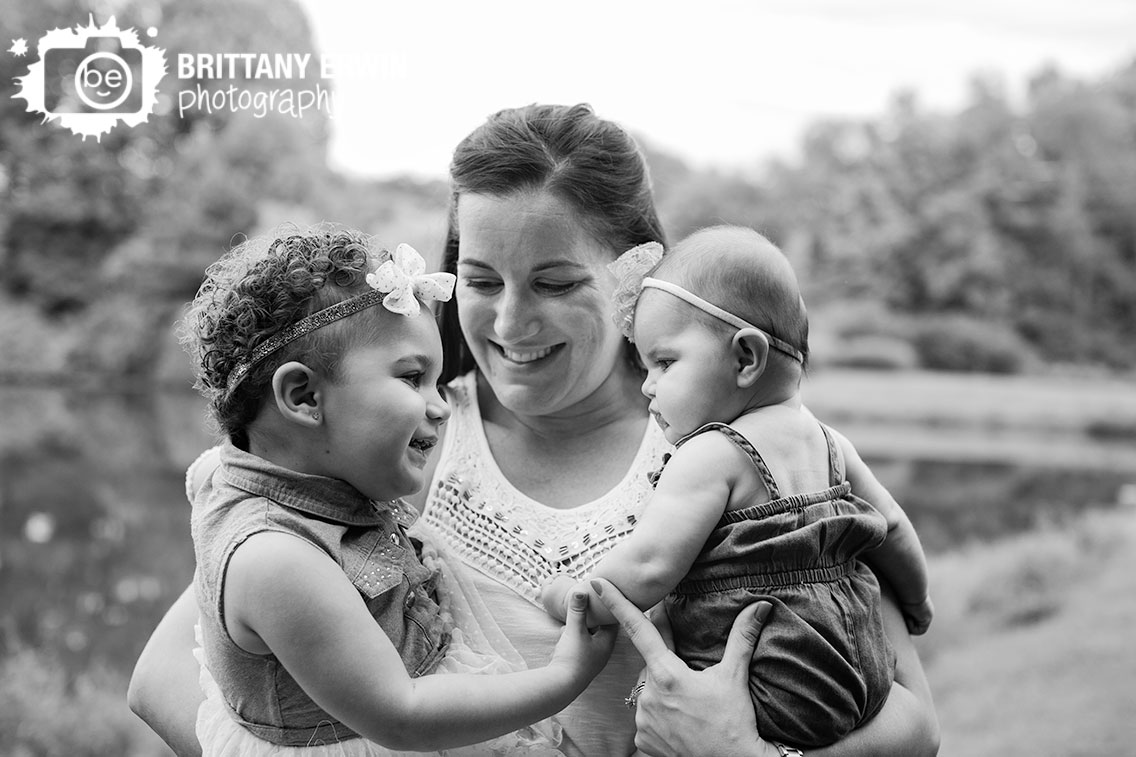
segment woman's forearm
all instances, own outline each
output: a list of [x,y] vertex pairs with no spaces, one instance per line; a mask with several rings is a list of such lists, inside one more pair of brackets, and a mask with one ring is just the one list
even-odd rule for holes
[[195,734],[197,710],[204,697],[199,684],[199,667],[192,651],[195,645],[194,630],[198,612],[193,589],[188,587],[166,613],[144,648],[136,664],[129,686],[127,697],[130,708],[181,757],[199,757],[201,749]]

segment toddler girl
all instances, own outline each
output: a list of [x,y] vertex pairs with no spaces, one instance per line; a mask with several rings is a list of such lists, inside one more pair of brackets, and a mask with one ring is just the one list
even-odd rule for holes
[[[865,561],[880,571],[898,593],[912,632],[923,633],[932,616],[921,544],[904,513],[881,485],[852,494],[844,475],[846,465],[864,466],[849,442],[820,423],[802,406],[799,389],[807,358],[807,316],[792,269],[777,247],[749,228],[716,227],[695,233],[664,256],[657,244],[637,248],[612,265],[624,276],[625,324],[648,371],[642,390],[651,401],[649,410],[676,448],[656,480],[656,489],[634,532],[599,563],[593,576],[607,578],[643,610],[665,598],[677,654],[697,670],[719,662],[732,621],[742,608],[762,598],[774,604],[751,668],[750,688],[761,736],[801,747],[830,744],[874,715],[886,699],[893,679],[894,655],[883,629],[879,584]],[[541,599],[550,613],[565,618],[574,581],[561,575],[547,585]],[[610,614],[596,601],[589,615],[594,622],[612,622]],[[642,266],[660,260],[648,278],[641,278]]]
[[[589,634],[583,622],[587,598],[583,592],[569,600],[571,617],[546,667],[496,675],[469,675],[494,668],[492,658],[479,655],[453,623],[437,580],[439,567],[405,533],[416,514],[398,498],[422,487],[424,464],[450,411],[437,389],[442,357],[438,328],[419,300],[448,300],[455,280],[451,274],[424,275],[424,260],[405,244],[390,255],[357,232],[316,229],[245,242],[210,267],[183,325],[198,384],[227,440],[220,449],[221,466],[195,493],[192,520],[206,700],[198,714],[198,734],[205,755],[293,754],[322,755],[392,754],[390,750],[435,750],[492,739],[554,714],[573,700],[605,663],[614,633]],[[539,733],[529,730],[485,744],[482,754],[559,754]]]

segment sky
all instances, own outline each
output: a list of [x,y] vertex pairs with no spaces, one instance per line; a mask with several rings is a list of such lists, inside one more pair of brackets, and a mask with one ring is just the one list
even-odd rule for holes
[[617,0],[544,3],[533,0],[449,0],[358,3],[347,0],[299,0],[311,19],[318,49],[344,62],[336,78],[330,163],[338,170],[362,177],[444,177],[452,148],[495,110],[536,102],[590,102],[600,116],[619,122],[641,138],[698,166],[745,171],[769,157],[792,159],[804,127],[825,117],[874,117],[883,113],[895,91],[911,90],[927,108],[952,110],[965,103],[970,78],[978,73],[1000,76],[1013,96],[1020,97],[1029,76],[1049,64],[1067,75],[1093,82],[1136,59],[1136,2],[1129,0],[953,0],[949,3],[906,0],[701,0],[684,4]]

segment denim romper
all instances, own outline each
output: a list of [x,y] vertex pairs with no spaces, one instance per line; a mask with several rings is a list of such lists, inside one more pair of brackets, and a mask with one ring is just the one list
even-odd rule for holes
[[435,584],[438,572],[423,565],[405,530],[416,518],[414,509],[402,502],[374,503],[344,481],[290,471],[226,443],[221,448],[221,466],[195,496],[191,521],[197,567],[195,578],[205,659],[232,717],[255,736],[278,745],[297,746],[334,743],[358,737],[356,733],[326,713],[304,691],[273,655],[255,655],[238,647],[229,635],[224,622],[223,586],[228,562],[236,548],[247,538],[262,531],[290,533],[316,546],[340,564],[372,615],[397,648],[408,673],[415,677],[434,671],[449,646],[451,625],[438,605]]
[[744,437],[728,425],[711,422],[679,441],[679,446],[694,436],[714,429],[725,435],[751,459],[769,492],[770,501],[723,513],[686,577],[665,600],[679,656],[698,671],[721,661],[729,629],[739,611],[759,598],[774,604],[750,667],[750,689],[761,737],[804,747],[831,744],[875,715],[885,702],[894,676],[895,654],[883,629],[880,590],[873,572],[857,557],[883,543],[887,530],[885,519],[868,503],[852,494],[844,475],[843,457],[828,430],[821,425],[828,444],[830,488],[813,493],[783,496],[760,454]]

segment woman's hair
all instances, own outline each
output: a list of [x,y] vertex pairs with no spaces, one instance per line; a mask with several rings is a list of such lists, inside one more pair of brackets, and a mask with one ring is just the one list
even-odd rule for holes
[[[650,240],[665,244],[665,236],[655,208],[646,161],[633,137],[616,124],[597,117],[589,105],[533,105],[499,111],[464,139],[455,150],[450,169],[452,191],[442,269],[456,275],[459,239],[457,217],[458,200],[465,192],[501,198],[522,191],[547,191],[569,205],[586,231],[615,255]],[[440,323],[444,355],[444,382],[471,370],[475,364],[461,333],[456,298],[441,306]],[[628,343],[628,358],[637,365],[633,346]]]
[[253,364],[245,377],[231,391],[227,384],[235,367],[249,361],[256,347],[308,315],[369,290],[365,277],[387,254],[374,248],[370,237],[357,231],[316,227],[304,231],[288,226],[271,237],[248,238],[206,269],[204,281],[179,326],[180,341],[190,355],[197,388],[209,402],[210,416],[217,430],[230,438],[238,447],[247,448],[247,428],[270,393],[274,370],[288,361],[299,361],[333,381],[337,379],[342,356],[355,345],[377,336],[375,320],[357,315],[320,327]]

